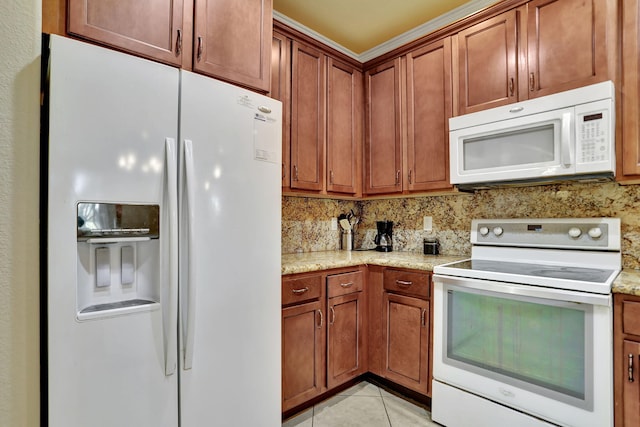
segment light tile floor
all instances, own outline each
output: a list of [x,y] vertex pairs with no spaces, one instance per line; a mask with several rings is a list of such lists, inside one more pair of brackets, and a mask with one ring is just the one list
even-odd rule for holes
[[431,420],[430,412],[424,408],[414,404],[368,382],[362,382],[320,403],[285,421],[281,426],[286,427],[415,427],[434,427],[439,425]]

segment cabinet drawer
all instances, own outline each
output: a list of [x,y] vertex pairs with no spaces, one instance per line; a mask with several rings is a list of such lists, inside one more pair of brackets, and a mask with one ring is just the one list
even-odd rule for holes
[[347,273],[333,275],[327,276],[327,285],[328,297],[330,298],[355,292],[362,291],[363,287],[363,275],[362,271],[356,271]]
[[623,332],[627,334],[631,334],[640,336],[640,302],[628,301],[623,301]]
[[409,272],[400,270],[386,269],[384,272],[384,288],[386,291],[395,292],[403,294],[412,295],[423,298],[429,298],[429,274],[425,273]]
[[321,293],[322,279],[322,275],[316,275],[304,277],[283,279],[282,284],[282,305],[286,305],[293,304],[320,298]]

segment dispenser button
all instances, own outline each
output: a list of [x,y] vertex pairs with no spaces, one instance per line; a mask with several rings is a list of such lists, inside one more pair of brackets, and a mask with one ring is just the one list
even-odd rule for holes
[[96,287],[107,287],[111,285],[111,268],[110,251],[109,247],[101,247],[95,249],[96,269]]

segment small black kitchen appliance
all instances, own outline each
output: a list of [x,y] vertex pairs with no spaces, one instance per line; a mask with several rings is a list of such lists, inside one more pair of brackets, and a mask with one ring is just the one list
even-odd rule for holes
[[375,250],[381,252],[390,252],[393,250],[392,241],[392,237],[393,221],[376,221],[377,229],[377,234],[375,237],[374,242],[376,246]]

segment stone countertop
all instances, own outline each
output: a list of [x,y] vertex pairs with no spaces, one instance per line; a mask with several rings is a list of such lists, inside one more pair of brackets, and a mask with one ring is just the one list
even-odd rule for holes
[[640,296],[640,270],[628,269],[623,269],[614,281],[612,285],[612,292],[615,293],[634,295]]
[[337,251],[311,252],[287,254],[282,254],[282,275],[317,271],[335,268],[347,267],[367,264],[430,271],[437,265],[466,259],[469,257],[436,255],[438,256],[427,255],[417,252],[377,252],[373,250],[366,251]]
[[[424,255],[418,252],[390,252],[386,253],[371,251],[331,251],[282,254],[282,275],[308,272],[361,265],[375,265],[432,271],[434,266],[465,259],[469,257],[437,255],[437,256]],[[611,292],[640,296],[640,270],[628,269],[623,269],[613,283]]]

